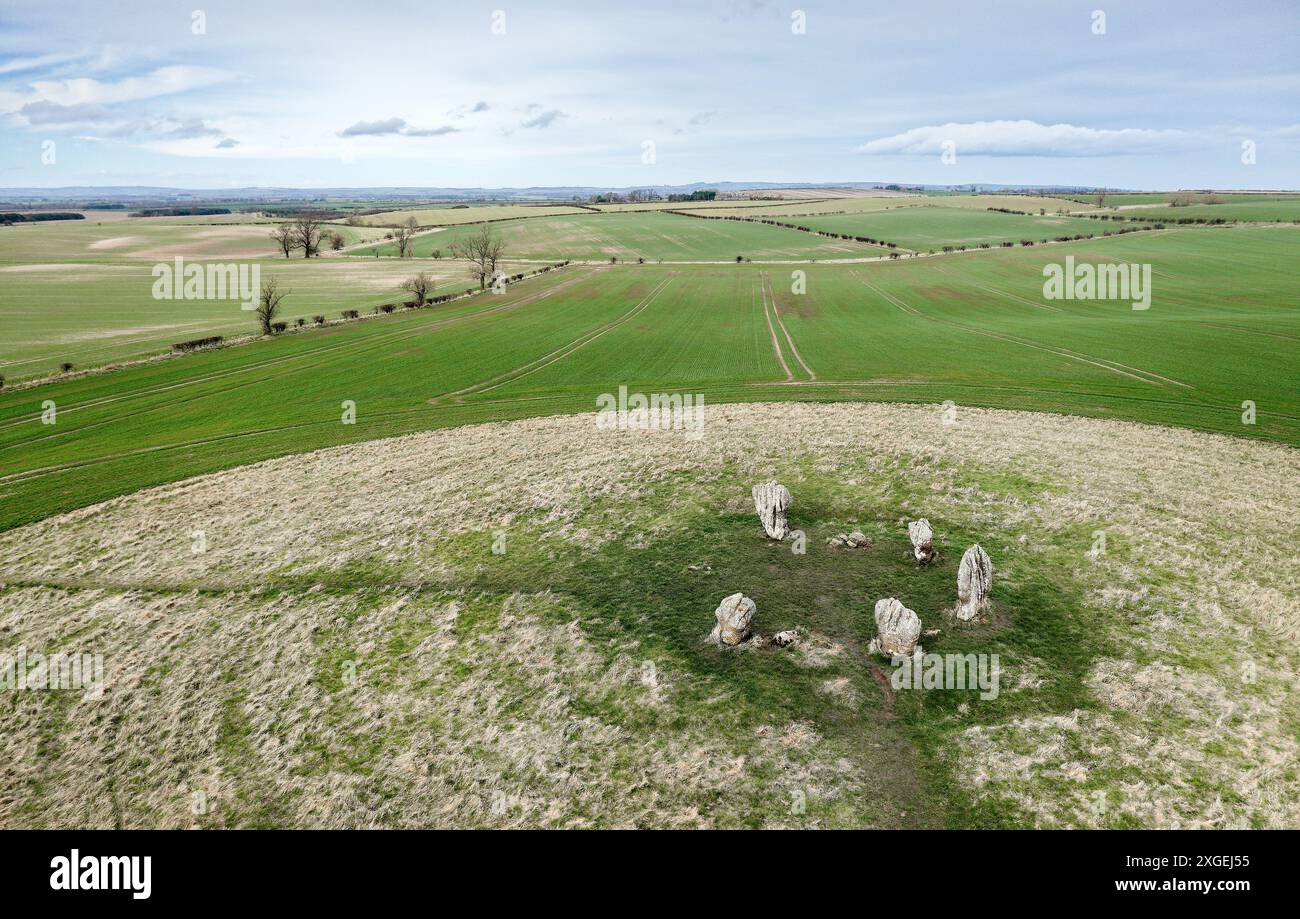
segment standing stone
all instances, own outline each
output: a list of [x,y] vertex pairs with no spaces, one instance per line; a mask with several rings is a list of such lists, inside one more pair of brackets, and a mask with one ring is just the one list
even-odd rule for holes
[[915,612],[907,608],[898,600],[894,598],[878,600],[875,609],[875,618],[878,636],[872,647],[885,656],[912,656],[916,650],[921,631],[921,621]]
[[967,549],[963,555],[960,563],[957,582],[959,603],[956,613],[958,619],[968,621],[974,618],[986,605],[991,585],[993,569],[989,555],[976,543]]
[[932,543],[933,539],[933,534],[928,520],[923,518],[912,522],[908,526],[909,537],[914,547],[914,556],[919,564],[927,564],[934,559],[935,553]]
[[790,531],[786,521],[786,512],[791,502],[791,495],[787,488],[774,481],[752,487],[752,496],[767,537],[782,541]]
[[738,592],[725,598],[715,611],[716,624],[709,638],[716,643],[731,646],[741,644],[749,634],[749,627],[757,607],[753,600]]

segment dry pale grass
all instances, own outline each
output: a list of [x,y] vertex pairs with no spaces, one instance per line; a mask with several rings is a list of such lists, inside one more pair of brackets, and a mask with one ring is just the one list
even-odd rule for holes
[[[673,675],[659,668],[650,682],[640,661],[594,649],[575,625],[555,622],[553,598],[515,596],[501,604],[497,626],[469,636],[456,631],[462,603],[395,594],[372,605],[351,596],[160,595],[28,588],[5,594],[5,631],[22,630],[30,647],[57,644],[61,629],[48,614],[57,609],[81,623],[80,647],[108,647],[110,683],[101,701],[77,703],[34,691],[19,693],[6,713],[0,781],[0,821],[6,826],[184,827],[218,824],[336,827],[510,826],[710,826],[711,818],[698,812],[698,801],[760,793],[745,776],[746,758],[683,730],[634,734],[616,724],[671,698]],[[357,678],[332,686],[339,674],[321,670],[318,638],[342,619],[350,620],[348,659]],[[784,769],[806,758],[798,748],[757,749],[749,768],[771,759]],[[394,661],[385,652],[398,632],[424,636]],[[612,717],[573,714],[576,699],[609,707]],[[51,736],[50,705],[63,706]]]
[[[971,793],[1013,800],[1039,825],[1261,825],[1300,826],[1296,761],[1300,455],[1291,448],[1193,432],[1062,416],[965,409],[947,426],[938,406],[783,404],[709,407],[704,439],[641,432],[597,432],[592,415],[539,419],[416,435],[275,460],[131,495],[0,535],[0,649],[74,647],[105,653],[109,688],[97,703],[30,692],[1,707],[0,824],[181,826],[206,821],[304,826],[433,825],[706,825],[760,791],[751,778],[761,763],[829,797],[851,794],[861,781],[809,726],[774,727],[748,747],[722,742],[706,723],[628,731],[639,711],[672,711],[678,675],[662,660],[650,686],[633,647],[593,647],[561,600],[544,592],[505,599],[436,593],[453,564],[438,544],[454,534],[490,533],[525,518],[543,533],[593,551],[621,535],[671,526],[654,502],[659,484],[686,479],[704,493],[724,474],[757,481],[799,462],[854,484],[900,477],[929,486],[898,513],[957,519],[988,530],[991,556],[1032,532],[1028,556],[1065,531],[1106,532],[1107,552],[1079,553],[1076,572],[1090,619],[1104,623],[1113,649],[1086,678],[1093,704],[1081,710],[965,727],[951,757]],[[304,584],[357,564],[389,566],[394,582],[382,598],[343,589],[264,591],[269,574],[291,574]],[[1052,487],[1020,495],[992,495],[970,484],[970,473],[1033,478]],[[1031,660],[1004,689],[1031,691],[1049,676]],[[823,639],[798,652],[813,667],[839,656],[832,642]],[[203,790],[215,810],[196,818],[188,809],[193,791]],[[358,667],[354,684],[333,685],[344,660]],[[475,628],[461,628],[459,604],[478,611]],[[207,551],[191,551],[201,529]]]

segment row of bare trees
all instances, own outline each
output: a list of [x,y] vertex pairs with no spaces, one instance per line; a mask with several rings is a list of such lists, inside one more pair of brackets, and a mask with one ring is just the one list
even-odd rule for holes
[[[468,260],[470,276],[477,281],[481,290],[496,278],[504,253],[504,244],[486,223],[475,234],[450,246],[452,257]],[[322,221],[314,215],[304,214],[289,223],[281,224],[272,234],[288,259],[292,251],[302,248],[307,259],[319,252]],[[262,334],[270,335],[284,324],[275,322],[283,300],[291,291],[280,287],[277,279],[273,277],[262,283],[256,313]],[[436,279],[426,272],[420,272],[402,283],[401,288],[411,293],[417,305],[424,306],[436,286]],[[417,228],[414,219],[393,233],[400,257],[405,258],[411,253],[411,241]]]
[[[473,235],[450,245],[449,252],[453,258],[464,259],[470,263],[470,274],[483,290],[498,273],[498,268],[504,256],[504,243],[487,223],[482,223]],[[404,224],[385,234],[385,238],[393,241],[399,258],[414,257],[414,239],[420,229],[417,221],[412,217]],[[437,258],[441,256],[440,250],[434,250],[433,257]]]
[[[286,258],[290,258],[292,252],[302,248],[305,258],[310,258],[319,254],[322,239],[324,232],[324,222],[320,216],[309,212],[304,212],[291,221],[279,225],[271,234]],[[337,250],[343,246],[342,236],[332,232],[329,236],[333,248]]]

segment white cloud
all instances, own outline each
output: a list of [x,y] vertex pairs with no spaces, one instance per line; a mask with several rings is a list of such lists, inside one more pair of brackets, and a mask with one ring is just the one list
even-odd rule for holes
[[0,74],[6,74],[47,67],[80,59],[82,55],[69,53],[50,53],[33,57],[11,59],[0,64]]
[[411,137],[422,137],[439,136],[459,132],[457,128],[447,125],[425,129],[414,128],[402,118],[395,117],[387,119],[369,122],[357,122],[339,132],[339,137],[378,136],[397,135]]
[[[565,113],[557,109],[552,109],[541,111],[537,114],[522,121],[521,126],[525,128],[544,128],[548,127],[560,118],[566,117]],[[538,107],[534,104],[528,108],[535,109]]]
[[858,147],[857,152],[873,155],[938,155],[944,152],[946,143],[952,142],[958,155],[976,156],[1099,157],[1149,154],[1188,149],[1197,145],[1194,135],[1181,131],[1128,128],[1122,129],[1096,129],[1063,123],[1047,125],[1028,120],[1000,120],[948,124],[915,128],[901,133],[871,141]]
[[33,91],[31,101],[42,100],[64,105],[116,103],[156,97],[206,87],[230,79],[232,74],[216,68],[181,65],[158,68],[145,75],[127,78],[114,82],[106,82],[91,78],[77,78],[53,81],[36,81],[30,84]]
[[102,105],[83,103],[72,105],[63,105],[42,100],[25,104],[18,111],[29,126],[70,125],[103,122],[114,118]]

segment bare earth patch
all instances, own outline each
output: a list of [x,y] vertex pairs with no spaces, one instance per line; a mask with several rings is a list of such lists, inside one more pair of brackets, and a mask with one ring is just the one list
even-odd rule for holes
[[[701,441],[667,433],[598,431],[591,414],[472,426],[291,456],[126,496],[0,535],[0,651],[74,649],[103,652],[108,683],[99,701],[28,691],[0,710],[0,824],[30,826],[712,825],[742,802],[772,796],[767,825],[784,825],[783,791],[757,775],[801,775],[828,798],[851,799],[868,783],[809,724],[776,728],[742,749],[706,724],[672,717],[682,678],[667,661],[648,682],[632,636],[599,645],[574,624],[566,599],[544,590],[507,597],[437,594],[440,573],[455,563],[438,547],[457,534],[486,533],[527,516],[552,537],[595,551],[630,527],[652,527],[657,510],[641,500],[656,483],[687,475],[701,489],[725,470],[759,482],[796,461],[853,481],[902,476],[929,483],[925,504],[898,512],[966,520],[986,531],[993,564],[1022,531],[1045,543],[1064,531],[1105,532],[1109,551],[1078,554],[1086,611],[1104,623],[1113,649],[1086,674],[1087,707],[969,725],[951,753],[954,771],[970,796],[1013,801],[1037,825],[1300,826],[1296,641],[1300,636],[1300,453],[1289,447],[1097,419],[960,408],[952,425],[939,407],[848,403],[710,406]],[[1032,476],[1052,487],[997,501],[961,477],[973,471],[986,476]],[[346,571],[360,564],[393,572],[384,595],[348,590]],[[1004,678],[1008,699],[1032,692],[1052,675],[1031,661]],[[813,668],[842,656],[834,642],[815,635],[795,660]],[[595,500],[624,501],[634,514],[594,524],[584,515]],[[850,706],[863,704],[854,685],[829,678],[823,691]],[[198,791],[213,809],[197,817],[190,806]],[[265,587],[273,575],[303,586]]]
[[102,239],[89,244],[88,248],[92,250],[106,250],[118,248],[134,244],[142,239],[141,237],[128,235]]

